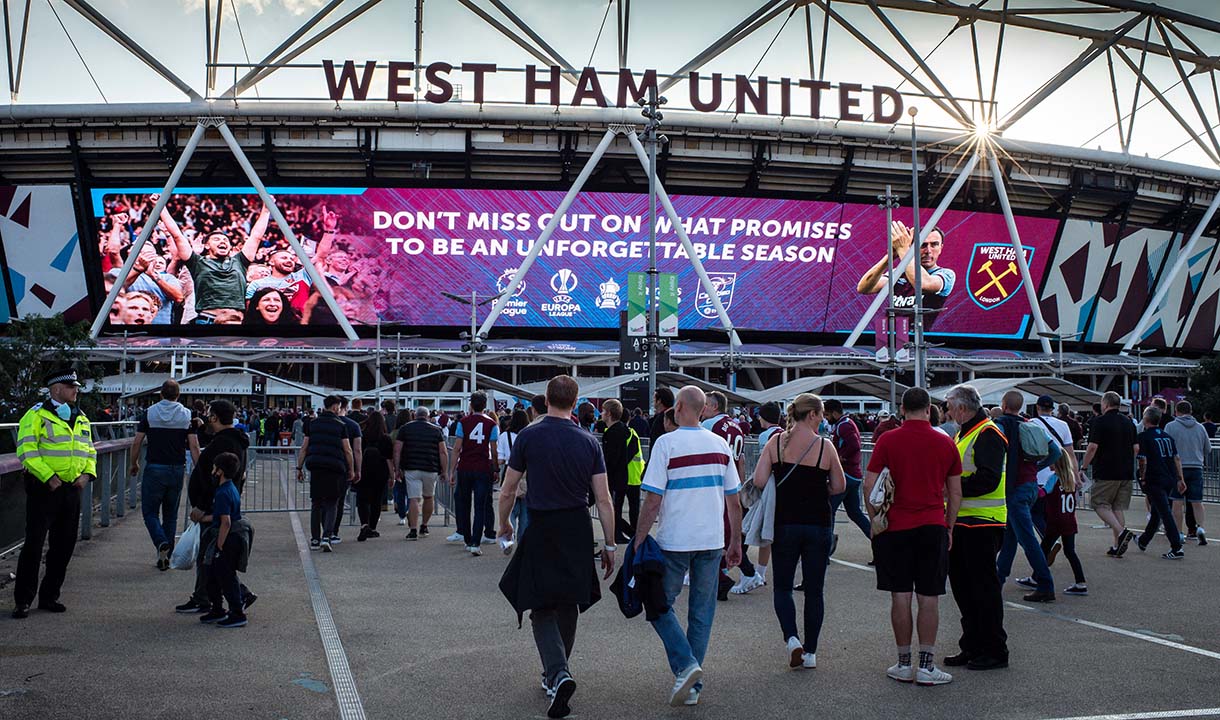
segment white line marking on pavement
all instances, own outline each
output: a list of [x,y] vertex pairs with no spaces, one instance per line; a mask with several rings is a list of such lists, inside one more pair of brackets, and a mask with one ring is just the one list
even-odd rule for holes
[[[1151,643],[1214,659],[1220,661],[1220,653],[1168,640],[1151,635],[1056,613],[1043,609],[1009,601],[1004,604],[1010,608],[1042,615],[1062,621],[1076,624]],[[867,566],[831,558],[831,562],[848,567],[871,572],[876,570]],[[1112,716],[1104,715],[1096,718],[1122,718],[1127,716]],[[1139,715],[1131,717],[1163,717],[1154,715]],[[1184,715],[1166,715],[1165,717],[1189,717]],[[1220,715],[1220,710],[1213,714]]]
[[1220,708],[1207,708],[1205,709],[1193,709],[1162,711],[1154,711],[1137,713],[1084,716],[1057,718],[1051,720],[1149,720],[1175,718],[1207,717],[1220,716]]
[[310,594],[312,605],[327,661],[340,713],[341,720],[366,720],[366,714],[361,700],[326,597],[296,510],[294,494],[289,490],[286,479],[281,477],[281,484],[287,503],[298,551]]

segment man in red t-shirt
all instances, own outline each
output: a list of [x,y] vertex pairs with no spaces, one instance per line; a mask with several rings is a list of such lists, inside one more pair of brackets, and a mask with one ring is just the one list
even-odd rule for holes
[[474,392],[470,398],[470,413],[457,421],[453,454],[457,461],[449,465],[456,468],[456,479],[451,476],[451,483],[456,482],[455,513],[457,532],[447,538],[455,542],[460,534],[468,552],[475,556],[481,555],[480,543],[495,543],[494,517],[490,517],[493,478],[498,477],[498,423],[486,415],[487,397],[483,392]]
[[[888,529],[872,536],[878,589],[892,593],[891,619],[899,660],[886,674],[895,680],[923,685],[947,684],[953,677],[934,665],[934,647],[938,624],[938,598],[945,593],[949,547],[961,499],[961,457],[953,441],[930,425],[930,397],[925,390],[915,387],[904,392],[901,405],[906,422],[887,433],[877,442],[867,468],[864,484],[865,495],[870,494],[882,471],[888,469],[893,480],[893,498],[887,515]],[[912,665],[912,590],[918,598],[919,665]],[[877,509],[868,504],[870,517]]]

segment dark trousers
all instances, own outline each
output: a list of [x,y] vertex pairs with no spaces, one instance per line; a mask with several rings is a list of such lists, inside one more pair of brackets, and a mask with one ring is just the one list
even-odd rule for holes
[[1171,546],[1172,550],[1177,551],[1182,548],[1180,533],[1172,514],[1167,490],[1153,481],[1144,485],[1143,489],[1150,504],[1150,518],[1144,531],[1138,540],[1140,545],[1146,547],[1156,535],[1163,522],[1166,534]]
[[1005,527],[970,527],[959,523],[954,529],[952,547],[949,558],[949,578],[954,598],[961,615],[962,634],[959,644],[962,651],[973,657],[985,656],[1004,660],[1008,659],[1007,636],[1003,626],[1003,600],[996,568],[996,557],[1004,538]]
[[477,546],[480,542],[480,535],[486,535],[487,528],[492,527],[491,537],[495,537],[494,524],[494,510],[491,505],[492,474],[487,472],[459,471],[456,486],[455,509],[456,531],[464,537],[467,546]]
[[[722,553],[720,561],[720,570],[718,588],[718,596],[723,599],[734,584],[732,579],[728,572],[727,560]],[[743,533],[742,538],[742,554],[739,566],[740,577],[744,579],[756,575],[756,570],[748,555],[749,546],[745,542],[745,537]],[[727,548],[731,541],[729,519],[726,511],[723,516],[725,547]],[[743,508],[743,525],[745,516],[750,510]],[[730,501],[735,500],[730,497]]]
[[[219,530],[207,525],[201,528],[200,542],[195,565],[196,574],[194,591],[191,599],[200,604],[210,604],[209,594],[210,566],[205,564],[206,550],[213,542]],[[244,598],[251,594],[248,587],[239,582],[240,597]]]
[[[26,526],[25,543],[20,552],[14,593],[16,606],[32,605],[36,591],[41,605],[57,601],[79,533],[82,492],[89,492],[65,484],[52,492],[47,484],[27,475],[25,479],[26,505]],[[39,587],[39,568],[45,542],[47,546],[45,574]]]
[[372,530],[376,530],[384,503],[386,487],[383,482],[374,482],[369,479],[364,479],[358,484],[356,494],[359,519],[362,526],[366,526]]
[[1184,502],[1185,510],[1184,520],[1190,536],[1195,536],[1198,525],[1193,509],[1193,505],[1189,502]]
[[578,621],[579,611],[575,604],[557,607],[533,610],[530,617],[534,637],[544,670],[545,681],[549,687],[554,687],[563,676],[570,676],[568,661],[573,648]]
[[1062,542],[1062,553],[1067,559],[1074,573],[1074,583],[1082,585],[1087,584],[1080,559],[1075,549],[1075,534],[1062,537],[1051,534],[1044,536],[1041,546],[1044,554],[1048,557],[1056,541]]
[[[640,486],[628,486],[623,490],[614,490],[613,497],[615,516],[615,524],[616,542],[621,543],[630,542],[634,536],[639,514],[640,504]],[[628,520],[623,520],[623,507],[625,501],[628,507]]]
[[312,540],[320,540],[325,532],[326,537],[337,533],[336,509],[343,499],[336,500],[331,498],[312,498],[311,503],[311,514],[310,519]]
[[243,615],[242,590],[237,578],[238,545],[230,535],[228,552],[217,551],[209,568],[207,584],[207,595],[213,611],[219,611],[223,606],[222,599],[228,602],[230,615]]
[[337,536],[343,521],[346,507],[346,502],[351,486],[345,483],[343,486],[343,492],[341,496],[334,501],[334,513],[333,522],[325,527],[330,527],[330,536]]
[[781,525],[776,527],[772,553],[774,568],[773,604],[785,642],[790,637],[802,637],[798,632],[793,590],[796,569],[799,562],[802,569],[804,592],[803,625],[803,646],[805,652],[816,653],[824,616],[824,584],[833,532],[831,526],[809,525]]

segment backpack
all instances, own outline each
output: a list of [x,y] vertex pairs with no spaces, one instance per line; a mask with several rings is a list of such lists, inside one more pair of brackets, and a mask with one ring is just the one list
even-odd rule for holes
[[1022,460],[1038,463],[1046,459],[1049,453],[1049,443],[1045,433],[1039,428],[1026,421],[1019,423],[1019,449]]

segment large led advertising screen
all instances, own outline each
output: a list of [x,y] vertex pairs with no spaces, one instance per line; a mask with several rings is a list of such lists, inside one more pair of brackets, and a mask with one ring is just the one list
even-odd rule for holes
[[[442,189],[283,188],[271,190],[312,263],[330,286],[343,313],[356,325],[469,326],[469,306],[443,297],[442,292],[484,298],[505,291],[565,194],[557,191]],[[672,201],[720,299],[736,327],[764,331],[844,333],[852,329],[882,283],[888,267],[910,243],[911,209],[894,210],[894,242],[887,248],[885,212],[876,206],[780,199],[674,195]],[[109,316],[113,325],[236,324],[326,325],[336,321],[301,263],[250,188],[182,189],[175,192]],[[648,195],[592,192],[580,194],[507,304],[499,326],[615,329],[626,302],[627,273],[648,269]],[[949,211],[921,249],[925,306],[940,311],[929,319],[930,333],[1022,338],[1030,310],[1002,214]],[[104,285],[109,290],[156,200],[151,190],[94,190],[93,204]],[[678,274],[680,329],[719,327],[716,312],[670,222],[661,214],[657,248],[659,270]],[[1059,221],[1018,216],[1017,225],[1035,284],[1042,276]],[[912,277],[899,279],[897,303],[914,304]]]

